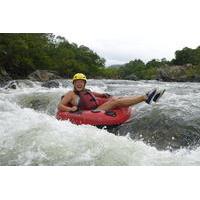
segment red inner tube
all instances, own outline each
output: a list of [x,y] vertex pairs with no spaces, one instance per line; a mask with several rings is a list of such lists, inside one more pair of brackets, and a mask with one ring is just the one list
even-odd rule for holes
[[[118,125],[122,124],[128,120],[132,114],[132,110],[131,107],[122,107],[124,108],[120,108],[112,110],[108,112],[102,111],[95,112],[95,111],[88,110],[73,112],[66,112],[58,111],[56,115],[56,118],[60,120],[68,120],[75,124],[81,125],[82,124],[88,124],[96,126],[109,126]],[[110,100],[105,98],[100,98],[98,97],[97,99],[100,105],[108,101]]]
[[62,120],[68,120],[75,124],[79,125],[83,124],[87,124],[97,126],[110,126],[123,124],[125,122],[130,118],[132,111],[130,107],[125,107],[123,108],[115,109],[111,111],[107,112],[101,111],[96,112],[94,111],[84,111],[70,112],[66,112],[58,111],[56,117],[57,119]]
[[[68,120],[75,124],[79,125],[86,124],[97,126],[111,126],[123,124],[125,122],[130,118],[132,114],[132,110],[131,107],[124,107],[122,108],[114,109],[110,111],[107,112],[103,111],[98,111],[86,110],[74,112],[68,112],[58,111],[56,115],[56,118],[60,120]],[[100,105],[108,101],[110,99],[103,98],[99,98],[98,96],[97,101],[99,102],[99,106]]]

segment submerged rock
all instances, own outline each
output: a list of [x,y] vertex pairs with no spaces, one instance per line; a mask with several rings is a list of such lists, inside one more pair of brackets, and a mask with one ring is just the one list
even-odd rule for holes
[[43,85],[40,86],[44,87],[51,88],[58,88],[60,84],[59,83],[57,80],[50,80],[52,81],[47,81],[41,84]]
[[28,75],[28,78],[33,81],[41,81],[41,82],[53,80],[62,78],[56,74],[58,73],[52,71],[44,70],[36,70],[36,71]]
[[18,82],[14,80],[13,81],[9,81],[5,87],[3,88],[8,89],[16,89],[18,85]]

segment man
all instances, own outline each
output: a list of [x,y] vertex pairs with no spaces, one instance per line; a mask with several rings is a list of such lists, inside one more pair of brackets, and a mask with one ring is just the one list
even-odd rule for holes
[[74,75],[73,80],[74,90],[67,93],[63,96],[58,106],[58,111],[74,112],[80,109],[81,110],[102,110],[106,111],[111,110],[118,107],[126,107],[134,105],[142,102],[146,102],[147,104],[151,104],[152,101],[157,102],[161,96],[162,96],[165,91],[166,90],[158,91],[155,89],[152,91],[147,93],[147,94],[139,96],[121,97],[113,97],[110,95],[106,93],[101,94],[103,93],[91,92],[92,91],[86,89],[85,87],[87,82],[87,79],[85,75],[81,73],[78,73]]

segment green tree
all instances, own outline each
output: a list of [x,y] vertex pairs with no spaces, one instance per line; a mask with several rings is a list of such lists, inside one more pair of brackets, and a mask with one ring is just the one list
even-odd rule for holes
[[59,36],[55,37],[55,35],[47,33],[27,34],[8,34],[0,34],[0,66],[4,67],[8,73],[12,75],[13,78],[21,78],[25,77],[30,73],[37,69],[42,69],[53,70],[57,71],[60,75],[67,76],[71,76],[75,73],[80,72],[85,73],[89,76],[93,76],[97,75],[101,73],[105,66],[105,59],[101,58],[94,52],[87,47],[82,45],[78,47],[78,45],[74,43],[70,43],[63,37]]
[[164,66],[170,63],[165,59],[167,58],[163,58],[162,60],[161,58],[161,61],[157,59],[153,59],[150,61],[146,63],[146,67],[149,68],[155,68],[153,67],[158,68]]
[[51,59],[46,53],[46,48],[49,46],[48,41],[50,36],[51,38],[51,34],[42,34],[44,33],[38,34],[10,34],[2,33],[4,34],[0,34],[0,64],[5,68],[7,72],[11,74],[15,77],[22,77],[26,76],[26,75],[39,67],[43,67],[47,64],[49,65],[51,61]]
[[130,61],[129,63],[125,64],[125,66],[119,68],[120,77],[122,78],[126,78],[128,76],[132,74],[136,75],[138,78],[142,78],[143,76],[143,72],[145,69],[145,64],[142,60],[138,59],[133,60],[135,61]]
[[188,64],[199,65],[200,63],[200,47],[195,48],[197,49],[193,49],[186,47],[181,50],[176,51],[175,54],[175,59],[172,60],[173,65],[174,64],[181,65]]

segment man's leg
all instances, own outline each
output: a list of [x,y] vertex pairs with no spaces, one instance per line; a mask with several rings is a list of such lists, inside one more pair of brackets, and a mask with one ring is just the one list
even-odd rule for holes
[[124,97],[111,99],[111,100],[97,107],[97,110],[105,110],[105,111],[113,109],[119,107],[126,107],[134,105],[142,102],[147,100],[147,96],[145,94],[144,96],[140,96],[128,97]]
[[125,107],[132,106],[136,104],[140,103],[144,101],[150,105],[157,93],[157,90],[155,89],[152,91],[147,93],[146,95],[140,96],[126,97],[114,98],[107,102],[97,107],[97,110],[104,110],[106,111],[117,108],[118,107]]

